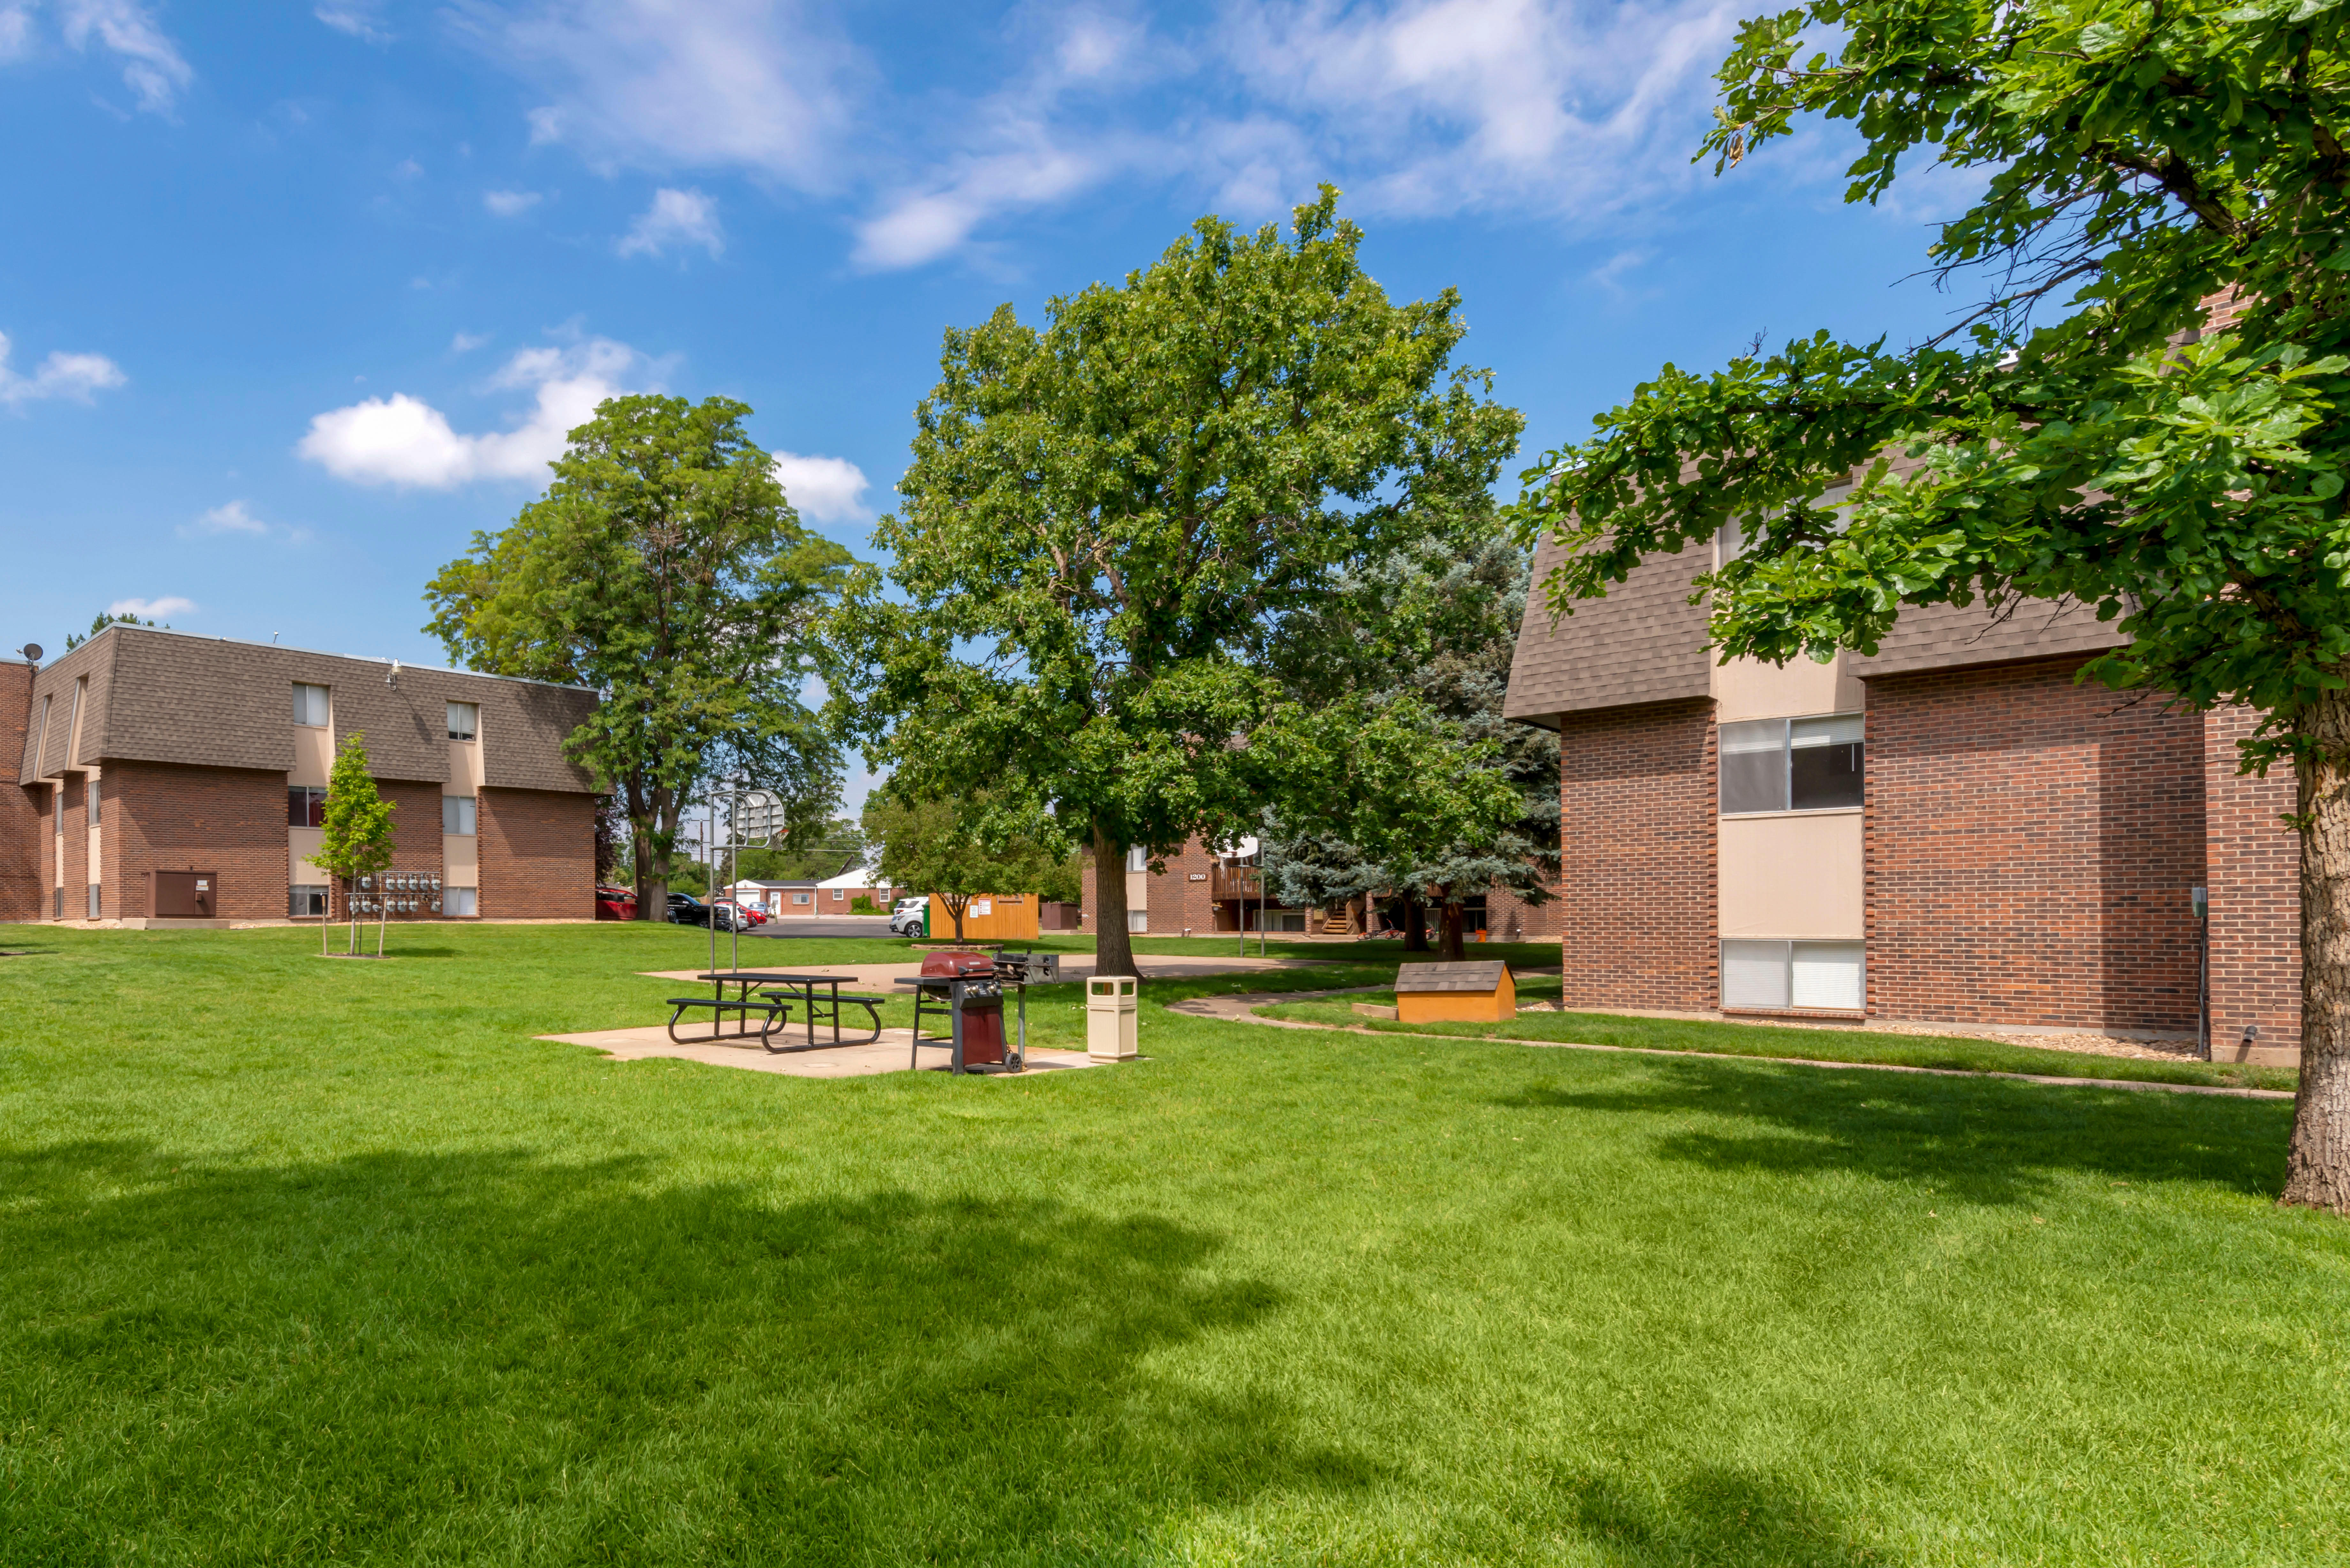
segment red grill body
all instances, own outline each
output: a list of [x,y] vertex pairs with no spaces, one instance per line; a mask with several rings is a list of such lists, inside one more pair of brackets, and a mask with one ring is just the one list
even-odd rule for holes
[[920,975],[925,978],[937,977],[953,978],[987,976],[993,972],[993,958],[984,953],[956,950],[938,950],[927,954],[921,963]]

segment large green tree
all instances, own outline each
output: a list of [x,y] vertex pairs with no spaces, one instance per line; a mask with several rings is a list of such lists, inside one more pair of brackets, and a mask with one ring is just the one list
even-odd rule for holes
[[1398,306],[1360,265],[1361,231],[1337,216],[1334,191],[1297,210],[1291,235],[1203,219],[1148,269],[1050,301],[1041,330],[1002,306],[983,327],[947,333],[940,383],[921,406],[900,509],[879,526],[902,602],[870,596],[858,607],[860,670],[847,701],[875,763],[889,764],[910,798],[950,799],[982,781],[996,793],[993,832],[1058,833],[1092,849],[1099,971],[1133,974],[1123,867],[1130,846],[1169,855],[1196,833],[1222,837],[1247,826],[1299,771],[1281,735],[1294,709],[1260,658],[1281,618],[1313,601],[1335,570],[1401,539],[1430,512],[1486,492],[1516,441],[1520,417],[1489,400],[1490,378],[1449,367],[1463,330],[1454,294]]
[[[1749,22],[1719,75],[1723,99],[1705,149],[1724,169],[1813,117],[1851,120],[1861,138],[1846,199],[1870,202],[1921,167],[1975,171],[1981,197],[1940,229],[1929,256],[1948,282],[1980,275],[1979,305],[1939,339],[1900,351],[1816,335],[1700,375],[1668,365],[1578,447],[1550,453],[1528,474],[1527,524],[1555,531],[1571,552],[1548,586],[1555,607],[1602,592],[1650,553],[1702,545],[1731,518],[1748,530],[1747,550],[1704,581],[1721,649],[1775,660],[1874,647],[1904,606],[2078,598],[2127,635],[2084,674],[2199,709],[2241,702],[2262,716],[2243,765],[2295,769],[2302,854],[2304,1045],[2283,1199],[2350,1212],[2350,523],[2344,515],[2350,383],[2350,74],[2341,6],[2318,0],[1915,0],[1814,3]],[[2214,332],[2204,301],[2240,294],[2241,321]],[[1838,510],[1817,498],[1857,471],[1861,483]]]
[[427,628],[471,669],[593,686],[602,698],[595,713],[567,742],[570,752],[616,793],[629,823],[639,919],[663,919],[679,823],[689,803],[712,780],[735,779],[770,790],[785,805],[787,837],[821,832],[841,783],[837,747],[802,695],[809,680],[826,673],[827,620],[848,578],[848,553],[802,526],[764,452],[743,430],[749,407],[729,400],[632,396],[606,400],[592,421],[572,431],[546,493],[498,534],[477,534],[468,555],[445,566],[426,590],[435,616]]

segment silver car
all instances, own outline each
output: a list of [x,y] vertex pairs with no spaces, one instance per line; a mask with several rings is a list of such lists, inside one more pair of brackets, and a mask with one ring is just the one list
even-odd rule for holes
[[907,898],[896,901],[889,917],[889,929],[893,936],[926,935],[929,901],[926,898]]

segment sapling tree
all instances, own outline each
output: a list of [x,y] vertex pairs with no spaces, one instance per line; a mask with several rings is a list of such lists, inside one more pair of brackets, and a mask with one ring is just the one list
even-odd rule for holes
[[[1701,582],[1720,651],[1778,661],[1876,647],[1904,606],[2079,599],[2126,636],[2083,675],[2197,709],[2242,703],[2260,715],[2241,765],[2293,769],[2301,848],[2303,1049],[2282,1199],[2350,1213],[2350,521],[2344,504],[2350,448],[2350,47],[2343,7],[2314,0],[1815,0],[1747,23],[1718,76],[1723,97],[1703,150],[1725,171],[1812,117],[1852,121],[1860,140],[1846,200],[1873,202],[1912,171],[1961,171],[1982,193],[1940,229],[1929,258],[1946,284],[1981,268],[1980,301],[1939,338],[1898,351],[1817,334],[1701,375],[1667,365],[1579,445],[1547,453],[1529,473],[1523,522],[1555,534],[1568,554],[1547,587],[1555,610],[1603,592],[1651,553],[1704,546],[1726,521],[1741,520],[1748,547]],[[1856,472],[1859,483],[1833,511],[1818,498]],[[2233,325],[2206,310],[2215,296],[2241,304]]]
[[[341,881],[350,926],[348,953],[358,954],[356,882],[383,870],[393,860],[392,815],[397,805],[380,797],[371,774],[363,734],[356,732],[343,738],[331,768],[323,815],[321,847],[310,858]],[[326,950],[326,920],[322,919],[322,956]],[[380,925],[379,957],[383,945]]]

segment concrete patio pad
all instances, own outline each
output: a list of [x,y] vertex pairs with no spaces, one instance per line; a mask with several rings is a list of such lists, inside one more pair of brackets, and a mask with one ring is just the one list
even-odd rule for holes
[[[686,1044],[672,1044],[661,1024],[536,1038],[592,1047],[622,1061],[663,1057],[806,1078],[844,1078],[909,1071],[910,1030],[884,1030],[879,1041],[860,1045],[796,1046],[780,1053],[770,1053],[755,1040],[739,1041],[725,1038]],[[1055,1071],[1110,1064],[1093,1062],[1083,1051],[1031,1049],[1026,1057],[1026,1071]],[[923,1046],[919,1071],[948,1071],[949,1054],[945,1046]],[[983,1075],[998,1075],[1001,1069],[983,1069]]]

